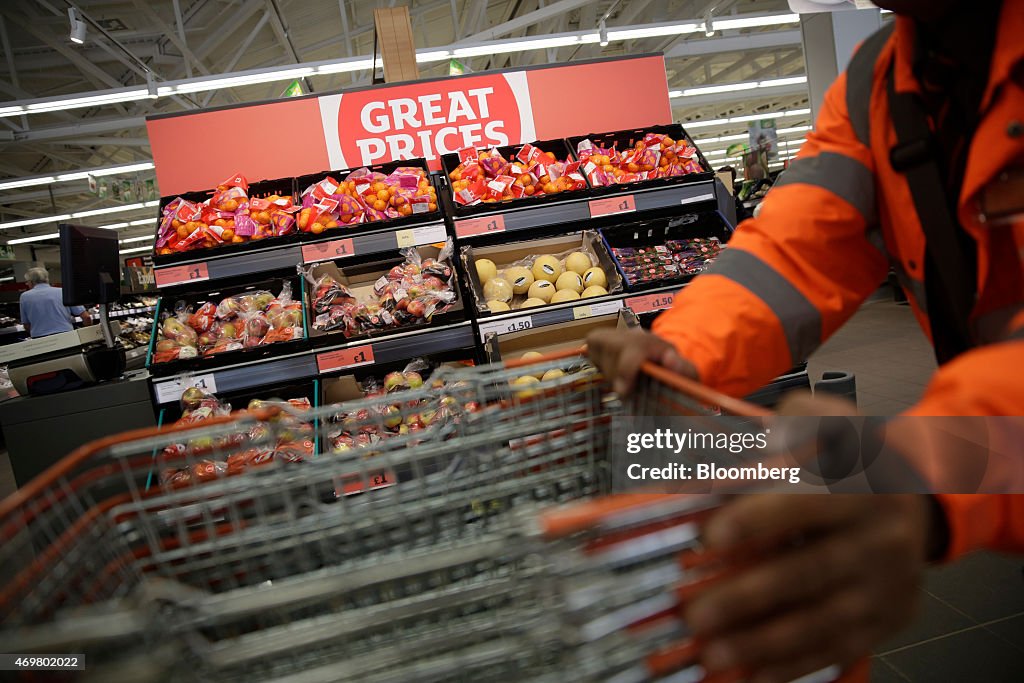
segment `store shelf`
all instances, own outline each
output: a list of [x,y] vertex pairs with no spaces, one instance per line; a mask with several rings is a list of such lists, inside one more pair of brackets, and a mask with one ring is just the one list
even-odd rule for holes
[[221,255],[211,252],[196,252],[196,259],[155,266],[155,275],[158,288],[164,289],[194,286],[199,283],[222,280],[294,268],[300,264],[341,258],[365,256],[396,251],[401,248],[443,242],[448,235],[443,221],[435,220],[419,225],[407,226],[401,229],[385,227],[369,232],[363,231],[354,234],[338,229],[317,239],[275,245],[271,242],[264,248],[247,250]]
[[0,336],[12,335],[13,334],[23,333],[25,330],[24,325],[19,324],[12,326],[8,327],[0,328]]
[[333,374],[365,365],[385,363],[442,353],[465,348],[474,348],[475,340],[470,322],[466,321],[454,325],[395,334],[370,341],[360,341],[312,351],[306,351],[223,367],[201,373],[190,372],[152,379],[155,402],[158,406],[177,402],[185,386],[203,386],[207,391],[228,393],[283,383],[293,383],[323,375]]
[[630,308],[635,314],[650,313],[666,309],[672,305],[675,293],[685,284],[677,283],[640,293],[624,293],[608,297],[603,297],[585,301],[576,301],[549,307],[540,307],[526,311],[515,311],[479,319],[478,324],[478,336],[482,343],[490,333],[500,336],[530,329],[540,328],[586,318],[617,313],[621,308]]
[[616,217],[628,217],[631,221],[638,214],[704,202],[717,202],[714,179],[693,183],[670,184],[660,187],[632,189],[624,188],[620,191],[594,196],[584,192],[582,197],[515,208],[514,202],[507,208],[471,217],[454,219],[455,237],[471,242],[478,242],[506,232],[537,231],[563,225],[573,225],[583,221]]
[[400,333],[377,339],[357,341],[315,352],[318,374],[329,374],[366,365],[387,363],[416,357],[433,355],[476,346],[471,322],[465,321],[452,325]]
[[164,405],[178,401],[183,390],[188,386],[200,386],[211,393],[240,391],[267,385],[296,381],[317,375],[315,359],[310,352],[268,358],[260,361],[219,368],[205,373],[196,373],[190,372],[163,378],[154,378],[152,382],[156,406]]

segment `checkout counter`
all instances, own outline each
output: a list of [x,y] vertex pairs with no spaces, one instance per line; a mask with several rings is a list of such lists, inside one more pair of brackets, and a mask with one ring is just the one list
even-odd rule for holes
[[125,364],[124,350],[111,342],[117,334],[117,323],[109,322],[104,314],[101,324],[68,332],[0,347],[0,365],[7,365],[9,377],[20,395],[0,403],[0,424],[6,443],[15,480],[19,488],[80,446],[93,440],[132,429],[156,426],[147,371],[124,374]]

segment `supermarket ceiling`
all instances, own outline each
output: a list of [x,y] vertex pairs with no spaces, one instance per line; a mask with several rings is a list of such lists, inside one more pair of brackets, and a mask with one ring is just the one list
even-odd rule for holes
[[[111,89],[208,76],[240,71],[370,55],[373,49],[373,9],[391,2],[331,0],[1,0],[0,5],[0,109],[21,101],[65,95],[94,95]],[[788,12],[787,0],[400,0],[409,3],[417,48],[470,47],[503,40],[596,31],[603,16],[609,32],[664,22],[703,22]],[[146,115],[281,97],[290,83],[281,81],[178,95],[0,118],[0,188],[6,180],[148,161],[151,156],[143,120]],[[804,62],[798,25],[791,23],[678,34],[610,41],[608,45],[584,44],[462,57],[459,61],[471,71],[663,51],[670,90],[677,90],[803,76]],[[765,112],[807,108],[806,86],[798,85],[673,98],[676,121],[717,120]],[[112,205],[90,192],[85,178],[71,181],[0,189],[0,225]],[[370,82],[369,70],[312,75],[300,83],[304,91],[325,92]],[[746,122],[702,127],[694,137],[726,137],[746,131]],[[150,206],[93,220],[94,224],[129,222],[156,214]],[[0,238],[29,237],[53,232],[53,224],[6,228]],[[83,44],[70,40],[68,9],[80,10],[87,27]],[[595,92],[592,99],[572,106],[599,107],[610,97],[635,97],[630,93]],[[448,74],[448,60],[420,64],[424,77]],[[798,129],[809,124],[809,115],[787,117],[784,126]],[[151,224],[125,227],[124,238],[152,232]],[[237,140],[224,140],[224,148],[210,153],[228,153]],[[289,132],[269,130],[267,136],[286,136]],[[139,176],[151,179],[153,171],[142,169]]]

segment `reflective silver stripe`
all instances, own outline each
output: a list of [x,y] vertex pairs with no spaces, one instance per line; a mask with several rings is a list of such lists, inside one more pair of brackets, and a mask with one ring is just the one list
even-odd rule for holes
[[801,158],[794,161],[789,168],[780,175],[773,188],[797,183],[810,185],[825,189],[853,206],[862,216],[869,225],[876,221],[876,200],[873,172],[859,161],[843,154],[832,152],[822,152],[816,156]]
[[851,60],[847,70],[846,101],[849,118],[856,135],[862,144],[870,146],[870,104],[874,81],[874,67],[882,50],[892,35],[894,23],[881,29],[864,41]]
[[796,287],[769,265],[753,254],[737,249],[726,248],[707,272],[726,277],[746,288],[761,299],[774,313],[782,324],[792,361],[798,363],[806,360],[822,342],[822,321],[820,312]]
[[1024,341],[1024,326],[1016,330],[1007,337],[1007,341]]
[[911,297],[921,311],[927,311],[927,297],[926,288],[924,282],[914,278],[909,275],[898,260],[892,259],[891,264],[896,274],[897,279],[907,295]]

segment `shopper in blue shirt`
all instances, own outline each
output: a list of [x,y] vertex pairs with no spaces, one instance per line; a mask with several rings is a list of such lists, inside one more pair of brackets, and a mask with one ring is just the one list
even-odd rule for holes
[[30,289],[20,296],[21,321],[31,337],[37,338],[74,330],[73,317],[80,316],[84,324],[91,324],[91,318],[82,306],[67,307],[63,303],[61,289],[50,286],[48,271],[43,268],[33,268],[28,270],[25,277]]

